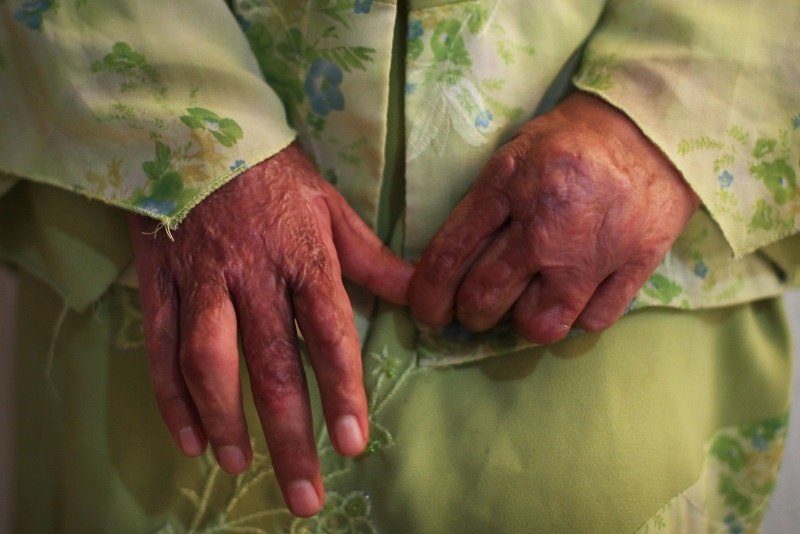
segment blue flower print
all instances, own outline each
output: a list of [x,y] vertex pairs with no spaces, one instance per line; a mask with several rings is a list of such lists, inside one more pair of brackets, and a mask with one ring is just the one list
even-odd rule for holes
[[32,30],[40,30],[43,24],[43,16],[46,11],[53,7],[53,0],[26,0],[15,13],[15,19],[22,23]]
[[416,19],[409,21],[407,39],[411,41],[415,40],[421,37],[424,31],[421,21]]
[[455,318],[451,323],[442,328],[440,334],[443,339],[450,342],[469,342],[476,336],[473,333],[460,324]]
[[484,129],[488,128],[491,123],[493,119],[493,115],[491,111],[487,109],[482,111],[477,114],[475,121],[475,126],[479,128]]
[[373,4],[373,0],[355,0],[354,9],[353,8],[354,13],[359,14],[369,13]]
[[243,31],[247,32],[251,26],[251,22],[239,13],[235,11],[234,16],[237,22]]
[[735,515],[729,514],[723,519],[726,525],[730,534],[742,534],[743,528],[741,524],[738,520]]
[[155,213],[161,215],[170,215],[175,211],[176,207],[175,202],[168,200],[162,200],[151,197],[148,197],[138,202],[138,207],[151,213]]
[[404,89],[406,95],[410,95],[414,93],[415,92],[417,88],[417,84],[413,83],[406,83],[405,87],[405,91]]
[[237,159],[229,168],[229,170],[234,171],[246,166],[246,162],[245,161],[241,159]]
[[709,268],[706,265],[702,260],[698,260],[694,266],[694,274],[703,279],[707,277]]
[[316,115],[325,116],[334,110],[339,111],[343,110],[345,106],[344,97],[339,87],[343,79],[342,70],[337,65],[319,57],[313,63],[308,73],[305,83],[305,90],[308,95],[311,109]]
[[792,122],[794,129],[800,129],[800,113],[798,113],[792,118]]
[[754,448],[759,451],[762,452],[766,451],[769,446],[769,441],[765,437],[765,436],[759,433],[753,436],[751,441]]
[[731,185],[733,183],[734,179],[733,175],[726,169],[718,176],[718,180],[720,185],[723,189],[728,189]]

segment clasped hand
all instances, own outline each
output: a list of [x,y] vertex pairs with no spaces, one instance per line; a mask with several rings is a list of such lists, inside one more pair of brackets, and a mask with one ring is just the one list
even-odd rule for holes
[[700,202],[665,156],[621,113],[594,97],[576,92],[552,112],[528,123],[511,142],[500,148],[427,248],[415,268],[391,253],[312,166],[295,144],[219,189],[191,212],[171,242],[162,232],[151,235],[156,223],[139,216],[129,217],[145,324],[148,360],[159,409],[175,441],[186,455],[199,455],[209,441],[222,468],[233,474],[246,470],[252,455],[241,399],[237,339],[241,341],[255,402],[279,484],[291,512],[304,517],[319,512],[324,498],[304,372],[299,356],[295,320],[303,335],[319,386],[326,425],[335,448],[346,457],[361,454],[368,438],[368,417],[361,370],[360,347],[342,275],[389,301],[410,306],[415,316],[433,325],[445,325],[454,317],[473,330],[486,330],[510,313],[518,334],[543,344],[560,340],[573,324],[599,331],[615,322],[679,234]]

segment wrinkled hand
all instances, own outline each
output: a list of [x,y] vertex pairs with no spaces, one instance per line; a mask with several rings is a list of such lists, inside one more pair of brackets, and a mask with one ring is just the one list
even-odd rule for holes
[[222,187],[194,209],[169,241],[163,231],[151,236],[156,222],[134,215],[129,219],[138,273],[149,365],[158,405],[169,430],[184,453],[198,456],[209,440],[221,467],[232,474],[245,470],[251,460],[252,452],[242,406],[238,366],[237,329],[240,335],[257,411],[269,446],[275,472],[290,510],[297,515],[310,516],[319,510],[325,496],[315,446],[306,381],[299,354],[294,318],[304,335],[321,394],[325,418],[333,444],[342,455],[353,456],[363,451],[368,435],[366,399],[362,383],[360,347],[349,302],[341,281],[341,273],[391,302],[403,303],[412,267],[393,255],[355,214],[332,186],[319,176],[295,144]]
[[517,333],[534,342],[549,343],[563,338],[574,323],[590,331],[603,330],[615,322],[658,265],[700,203],[674,167],[625,115],[596,97],[576,92],[551,112],[526,124],[512,141],[499,149],[421,256],[410,287],[409,300],[415,316],[437,327],[448,323],[454,316],[469,329],[481,331],[492,327],[509,311]]

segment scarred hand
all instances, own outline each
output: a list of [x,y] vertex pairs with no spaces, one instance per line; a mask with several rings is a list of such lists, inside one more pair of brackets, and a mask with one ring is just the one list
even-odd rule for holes
[[308,516],[320,510],[324,497],[304,373],[298,350],[294,319],[303,333],[320,390],[325,418],[334,447],[343,455],[354,456],[362,451],[369,435],[366,402],[362,381],[360,346],[349,301],[342,284],[341,273],[391,302],[403,304],[412,267],[391,253],[351,209],[333,187],[321,178],[295,144],[220,188],[191,212],[170,241],[162,230],[151,236],[157,223],[138,215],[129,218],[139,280],[149,366],[160,411],[173,437],[185,454],[200,455],[209,440],[221,467],[232,474],[245,470],[251,460],[252,452],[242,406],[238,366],[237,329],[241,338],[254,398],[277,477],[290,510],[297,515]]
[[471,188],[424,251],[411,282],[409,299],[413,313],[421,320],[438,327],[456,318],[469,329],[477,331],[489,329],[509,311],[517,334],[538,343],[552,343],[564,337],[573,324],[593,332],[607,328],[617,320],[667,252],[699,205],[699,200],[665,156],[658,150],[626,116],[600,99],[576,91],[551,112],[526,124],[514,139],[496,152]]

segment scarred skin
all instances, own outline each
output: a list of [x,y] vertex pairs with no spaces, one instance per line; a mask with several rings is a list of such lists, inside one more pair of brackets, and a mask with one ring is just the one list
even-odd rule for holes
[[366,399],[362,382],[360,347],[349,301],[342,284],[342,274],[387,300],[403,305],[412,267],[391,253],[351,209],[337,191],[316,172],[298,146],[293,145],[219,189],[190,213],[174,234],[174,243],[149,219],[134,215],[129,218],[139,280],[149,365],[159,409],[178,446],[189,456],[201,454],[209,440],[222,467],[231,474],[245,470],[253,457],[242,407],[238,365],[237,328],[241,338],[255,401],[283,496],[293,513],[303,516],[316,514],[325,499],[314,441],[304,371],[298,355],[295,318],[304,336],[321,393],[326,421],[334,444],[341,454],[352,457],[363,451],[368,435]]
[[477,331],[489,329],[510,311],[516,333],[534,342],[551,343],[562,339],[574,324],[591,331],[603,330],[615,322],[673,244],[700,203],[676,169],[625,115],[596,97],[576,91],[551,112],[526,124],[512,141],[499,149],[426,249],[417,265],[408,296],[413,314],[431,325],[443,326],[455,317],[468,328]]
[[139,279],[149,366],[160,411],[173,437],[186,455],[199,455],[209,440],[222,467],[233,474],[244,470],[253,458],[242,410],[237,353],[237,330],[241,338],[256,404],[277,477],[290,510],[301,517],[319,512],[324,498],[303,368],[298,356],[294,319],[303,333],[320,389],[325,418],[336,449],[347,457],[359,454],[366,445],[368,426],[358,340],[349,301],[341,282],[342,274],[391,302],[410,305],[414,316],[433,325],[445,325],[455,317],[472,330],[486,330],[509,313],[519,335],[546,344],[563,338],[573,324],[598,332],[614,323],[669,249],[700,202],[667,158],[619,111],[595,97],[575,92],[552,112],[527,123],[513,140],[499,149],[424,252],[415,268],[393,255],[347,205],[343,198],[315,170],[295,144],[225,185],[194,209],[169,241],[152,220],[132,215],[129,219]]

